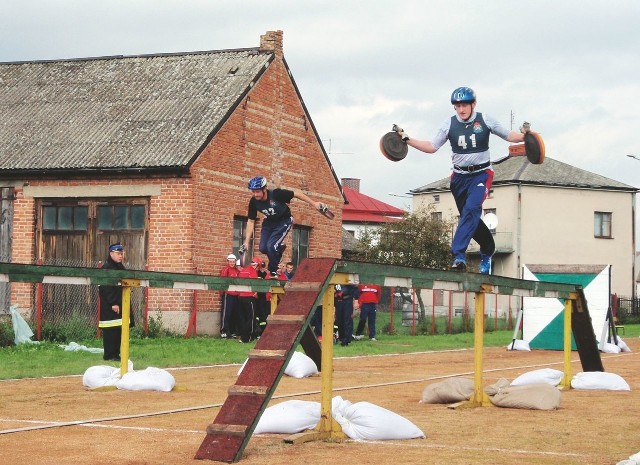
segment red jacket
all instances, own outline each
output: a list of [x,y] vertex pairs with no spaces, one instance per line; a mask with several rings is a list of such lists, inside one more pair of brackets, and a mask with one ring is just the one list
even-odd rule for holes
[[360,284],[358,287],[360,291],[360,296],[358,300],[360,304],[371,303],[375,304],[379,303],[381,295],[382,290],[380,286],[372,284]]
[[[258,277],[257,271],[250,265],[241,269],[238,273],[238,278],[250,278],[257,279]],[[238,292],[238,297],[252,297],[257,298],[257,292],[245,291],[247,292],[242,291]]]
[[[234,265],[233,267],[229,266],[226,266],[221,270],[220,275],[222,277],[226,277],[233,278],[238,277],[238,271],[236,267]],[[226,292],[230,295],[237,295],[240,294],[236,291],[228,291]]]

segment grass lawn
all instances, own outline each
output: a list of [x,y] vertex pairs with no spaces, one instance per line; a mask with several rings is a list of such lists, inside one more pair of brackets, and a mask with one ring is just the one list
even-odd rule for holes
[[[182,337],[168,337],[149,339],[132,339],[130,345],[130,356],[136,370],[152,366],[160,368],[221,364],[230,363],[242,363],[256,343],[240,344],[236,341],[202,336],[186,339]],[[108,364],[102,360],[102,354],[94,354],[84,351],[66,351],[57,344],[48,342],[37,344],[26,344],[0,348],[0,379],[6,379],[68,375],[81,375],[90,366]],[[336,357],[468,348],[473,348],[474,338],[473,332],[452,334],[422,335],[410,336],[404,330],[392,335],[384,333],[377,335],[377,343],[366,340],[356,341],[346,347],[334,345],[334,353]],[[511,341],[513,332],[508,330],[486,332],[484,338],[484,346],[505,346]],[[625,325],[624,339],[640,336],[640,325]],[[101,340],[94,339],[87,341],[75,341],[88,347],[101,347]]]

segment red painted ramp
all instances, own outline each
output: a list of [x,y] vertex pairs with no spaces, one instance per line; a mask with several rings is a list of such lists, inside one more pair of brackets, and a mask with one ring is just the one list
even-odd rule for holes
[[306,259],[299,266],[292,281],[286,284],[285,293],[275,313],[268,318],[268,323],[255,348],[249,354],[248,360],[242,372],[234,385],[229,388],[227,398],[215,419],[207,428],[207,434],[195,456],[196,459],[206,459],[227,462],[235,462],[239,460],[262,413],[266,407],[282,376],[287,363],[299,343],[303,340],[307,346],[309,339],[305,334],[314,308],[322,303],[322,296],[334,271],[335,259]]

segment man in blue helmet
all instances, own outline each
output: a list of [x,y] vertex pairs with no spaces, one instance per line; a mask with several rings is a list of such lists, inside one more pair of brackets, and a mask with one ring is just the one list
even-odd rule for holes
[[278,188],[272,189],[267,189],[267,179],[261,175],[251,178],[248,184],[248,189],[252,191],[253,195],[249,202],[247,227],[245,240],[240,249],[241,253],[248,249],[255,227],[258,212],[262,213],[264,217],[259,244],[259,251],[268,257],[268,269],[271,277],[277,277],[277,270],[286,246],[283,242],[294,223],[289,204],[294,197],[306,202],[317,210],[321,210],[325,207],[321,202],[316,202],[302,192]]
[[472,238],[480,245],[481,259],[479,270],[484,274],[489,274],[491,269],[491,258],[495,250],[495,244],[491,232],[481,220],[482,205],[491,187],[494,173],[491,167],[489,148],[489,136],[492,132],[508,142],[524,142],[524,133],[510,130],[488,115],[475,111],[476,103],[476,95],[472,88],[460,86],[453,91],[451,98],[456,114],[444,122],[432,141],[410,138],[399,126],[395,130],[409,146],[426,153],[435,153],[447,140],[451,143],[453,168],[450,185],[460,215],[458,225],[451,246],[453,256],[452,269],[463,271],[466,269],[466,251]]

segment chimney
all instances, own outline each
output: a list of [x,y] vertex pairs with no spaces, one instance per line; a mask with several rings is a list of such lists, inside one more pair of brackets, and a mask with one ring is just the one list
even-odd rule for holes
[[276,57],[281,58],[283,57],[283,31],[280,30],[276,31],[267,31],[266,34],[260,36],[260,50],[268,51],[269,50],[275,52]]
[[357,192],[360,192],[360,179],[356,178],[342,178],[341,181],[343,186],[345,186]]

